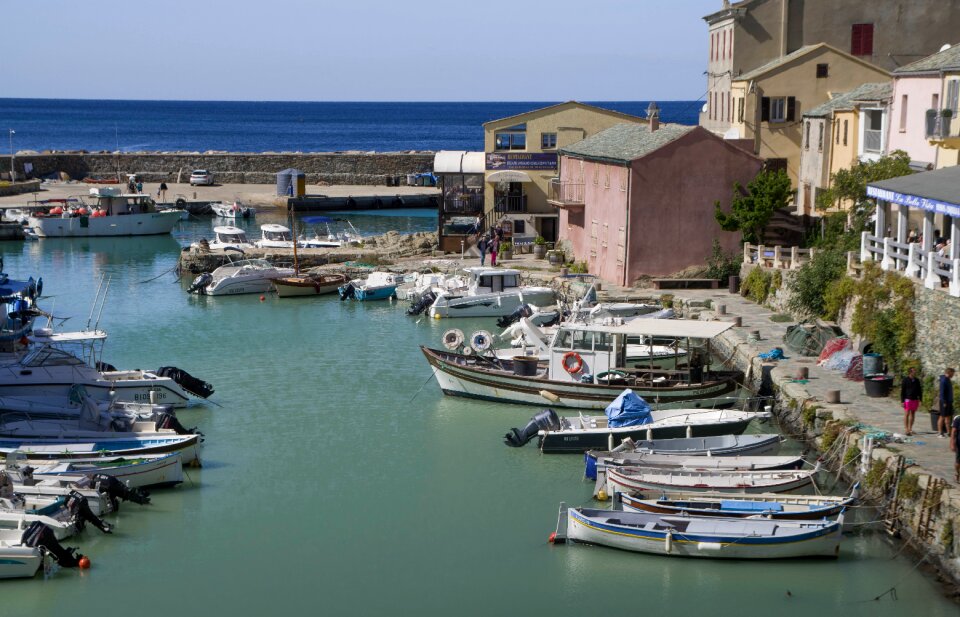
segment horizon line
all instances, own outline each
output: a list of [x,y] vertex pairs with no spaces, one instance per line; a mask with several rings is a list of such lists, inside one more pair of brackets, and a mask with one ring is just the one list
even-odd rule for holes
[[507,104],[517,103],[552,104],[574,101],[588,103],[648,103],[652,101],[668,103],[676,102],[683,103],[688,103],[702,99],[577,99],[555,100],[544,99],[540,100],[498,100],[490,99],[468,100],[335,100],[255,100],[229,99],[174,99],[170,98],[156,99],[147,98],[141,99],[110,98],[54,97],[6,97],[0,97],[0,101],[55,101],[122,102],[173,102],[206,103],[337,103],[360,104],[380,103],[385,104],[424,104],[479,103],[486,104],[490,103]]

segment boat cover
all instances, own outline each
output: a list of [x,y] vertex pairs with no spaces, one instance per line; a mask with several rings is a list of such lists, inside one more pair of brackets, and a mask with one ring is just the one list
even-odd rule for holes
[[637,395],[630,389],[626,389],[604,410],[608,420],[608,425],[613,428],[644,425],[652,422],[650,406],[646,401]]
[[758,512],[770,511],[779,512],[783,510],[783,506],[776,502],[756,502],[729,500],[721,500],[721,510],[757,511]]

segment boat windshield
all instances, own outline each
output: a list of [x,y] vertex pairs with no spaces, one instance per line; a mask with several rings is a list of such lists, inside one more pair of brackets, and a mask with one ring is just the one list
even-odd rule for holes
[[26,356],[22,362],[23,366],[30,367],[71,366],[85,365],[84,361],[67,351],[47,346],[44,346],[32,352]]
[[244,233],[237,233],[233,234],[225,233],[219,233],[217,239],[222,243],[246,243],[246,237]]
[[290,232],[279,232],[263,231],[266,240],[283,241],[287,241],[291,240]]
[[579,330],[574,330],[563,328],[558,331],[554,341],[553,347],[556,349],[566,349],[584,351],[611,351],[613,348],[613,337],[610,333]]

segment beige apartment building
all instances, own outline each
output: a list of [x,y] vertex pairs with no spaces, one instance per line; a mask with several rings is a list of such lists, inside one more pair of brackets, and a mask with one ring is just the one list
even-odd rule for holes
[[724,0],[721,9],[705,17],[710,41],[707,71],[707,98],[699,124],[716,133],[724,135],[735,121],[736,112],[732,84],[745,73],[810,45],[825,43],[889,72],[936,52],[943,44],[953,42],[960,30],[960,0],[872,0],[865,2],[846,0],[744,0],[736,3]]

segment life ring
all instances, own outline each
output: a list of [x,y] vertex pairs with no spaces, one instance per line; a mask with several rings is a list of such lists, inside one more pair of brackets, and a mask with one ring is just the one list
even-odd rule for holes
[[[580,372],[583,367],[583,359],[578,353],[571,351],[566,353],[562,357],[562,366],[566,372],[572,375]],[[573,359],[574,363],[569,365],[568,360]]]

